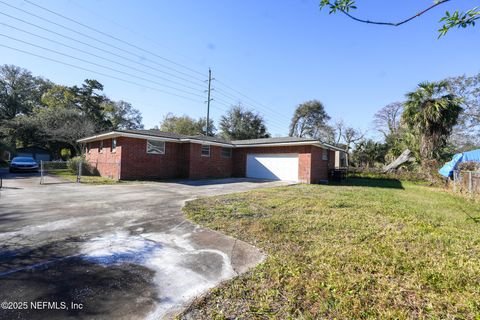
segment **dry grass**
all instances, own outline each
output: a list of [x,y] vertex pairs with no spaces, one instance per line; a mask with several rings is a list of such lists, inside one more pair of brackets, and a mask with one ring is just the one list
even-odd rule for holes
[[[81,179],[81,183],[89,184],[102,185],[116,184],[121,182],[121,181],[103,177],[99,176],[82,176]],[[49,174],[51,174],[61,178],[68,181],[75,182],[77,181],[77,175],[70,170],[68,169],[58,169],[60,170],[55,170],[49,171]]]
[[480,206],[463,198],[420,184],[395,180],[351,179],[348,186],[300,185],[201,199],[188,203],[184,209],[188,217],[198,223],[249,242],[263,249],[269,256],[265,262],[250,272],[224,284],[193,304],[189,310],[193,318],[214,319],[319,319],[373,319],[384,318],[480,319],[480,224],[465,216],[465,210],[475,217],[480,217]]

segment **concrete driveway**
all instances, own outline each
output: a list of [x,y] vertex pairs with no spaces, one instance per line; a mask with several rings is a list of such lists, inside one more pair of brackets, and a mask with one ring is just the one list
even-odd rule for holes
[[233,179],[202,181],[185,181],[166,183],[130,183],[102,186],[82,185],[50,179],[51,184],[40,186],[38,175],[5,175],[0,195],[0,303],[0,319],[155,319],[170,318],[194,298],[223,281],[244,272],[264,259],[258,250],[250,245],[186,221],[180,210],[185,201],[201,196],[216,195],[282,185],[287,183]]

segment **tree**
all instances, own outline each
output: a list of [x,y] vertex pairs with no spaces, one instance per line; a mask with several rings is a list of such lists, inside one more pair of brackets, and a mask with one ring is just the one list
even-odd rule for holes
[[387,152],[387,148],[386,144],[379,143],[371,139],[364,139],[357,144],[352,154],[351,162],[358,167],[373,167],[377,164],[385,164],[385,156]]
[[365,133],[360,130],[347,125],[345,123],[343,120],[340,120],[335,122],[332,128],[335,134],[335,138],[333,142],[331,141],[326,141],[326,142],[340,146],[344,145],[345,152],[349,153],[352,148],[356,146],[356,144],[364,139]]
[[298,105],[291,120],[289,136],[306,137],[317,139],[323,138],[323,141],[330,134],[332,133],[332,128],[326,123],[330,120],[330,116],[327,114],[323,105],[319,100],[311,100]]
[[54,85],[43,94],[41,99],[42,103],[45,107],[51,108],[76,109],[77,107],[77,97],[74,90],[69,87],[61,85]]
[[220,122],[221,135],[226,139],[231,140],[266,138],[270,137],[264,122],[264,119],[258,114],[253,113],[252,111],[246,110],[240,106],[234,106],[226,113],[228,114],[222,116]]
[[377,112],[374,116],[374,121],[375,129],[382,133],[386,139],[391,135],[397,135],[399,131],[400,127],[400,122],[403,109],[403,103],[399,102],[395,102],[385,106]]
[[[200,118],[196,120],[186,115],[180,116],[175,116],[171,113],[168,113],[160,123],[160,127],[159,130],[167,132],[171,132],[179,134],[188,135],[204,135],[206,127],[206,118]],[[213,136],[216,130],[214,123],[211,118],[209,121],[209,131],[208,135]]]
[[480,142],[478,138],[480,134],[480,73],[476,74],[478,75],[470,76],[463,75],[458,77],[452,77],[445,80],[449,83],[449,92],[463,99],[462,106],[464,110],[460,116],[458,125],[454,127],[451,139],[450,140],[455,147],[456,151],[465,151],[480,146]]
[[73,109],[61,108],[46,108],[38,110],[30,115],[22,115],[17,117],[8,123],[13,130],[19,143],[23,146],[28,146],[33,145],[49,149],[54,154],[59,155],[62,148],[70,148],[78,154],[82,153],[81,147],[77,140],[84,137],[93,135],[95,132],[95,124],[86,116]]
[[81,152],[80,147],[76,141],[81,138],[106,130],[119,129],[134,129],[143,128],[141,113],[126,102],[122,101],[116,102],[109,99],[102,93],[103,85],[95,80],[85,80],[81,87],[75,86],[71,87],[58,85],[39,77],[35,77],[27,70],[14,66],[6,65],[0,68],[0,144],[5,145],[12,150],[18,145],[28,146],[33,145],[46,148],[59,155],[61,148],[68,148],[77,153]]
[[27,114],[31,113],[34,107],[40,105],[42,94],[52,85],[50,81],[38,77],[34,77],[29,71],[13,65],[4,65],[0,67],[0,120],[9,120],[20,114]]
[[462,111],[461,103],[461,99],[447,92],[448,82],[442,81],[437,83],[433,82],[428,82],[420,83],[417,90],[406,94],[407,100],[404,104],[404,110],[402,119],[411,131],[417,134],[419,138],[419,152],[422,164],[426,164],[426,161],[434,159],[440,149],[445,146],[453,128],[457,123],[459,116]]
[[112,125],[110,121],[104,117],[104,111],[105,103],[109,101],[102,93],[104,86],[96,80],[86,79],[81,87],[74,86],[71,89],[75,96],[76,96],[78,108],[94,123],[97,131],[103,131],[111,129]]
[[104,115],[107,122],[111,123],[112,129],[116,130],[127,129],[131,130],[138,129],[143,129],[142,118],[141,112],[133,107],[130,103],[123,101],[108,101],[103,104]]
[[345,145],[345,152],[349,153],[353,145],[354,147],[358,142],[362,141],[365,135],[361,130],[352,127],[347,125],[341,120],[335,123],[335,128],[337,136],[335,143],[336,145],[340,145],[341,143]]
[[[351,14],[351,11],[357,9],[355,0],[320,0],[320,10],[327,8],[329,9],[329,14],[334,14],[340,12],[344,14],[351,19],[363,23],[397,27],[409,22],[429,11],[451,0],[435,0],[433,4],[409,17],[398,22],[371,21],[371,20],[359,18]],[[458,10],[451,13],[448,10],[440,20],[443,24],[439,31],[439,37],[443,36],[451,29],[456,27],[459,28],[464,28],[475,25],[476,20],[480,19],[480,10],[478,6],[464,12]]]

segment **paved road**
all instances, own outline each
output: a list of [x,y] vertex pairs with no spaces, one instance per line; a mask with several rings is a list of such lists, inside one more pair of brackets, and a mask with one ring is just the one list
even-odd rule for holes
[[171,317],[196,296],[205,292],[223,280],[231,278],[260,262],[263,256],[257,249],[245,243],[193,224],[185,220],[180,210],[185,201],[201,196],[217,195],[286,184],[282,182],[265,182],[234,179],[169,183],[132,183],[104,186],[81,185],[50,179],[51,184],[40,187],[38,175],[12,175],[6,174],[0,192],[0,302],[11,302],[0,309],[0,319],[158,319]]

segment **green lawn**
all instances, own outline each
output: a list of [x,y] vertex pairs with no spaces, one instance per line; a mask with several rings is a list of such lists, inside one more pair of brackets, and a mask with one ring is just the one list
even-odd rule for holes
[[[81,183],[92,184],[114,184],[121,183],[119,182],[121,181],[112,179],[99,176],[82,176],[81,179]],[[56,170],[52,170],[48,173],[59,177],[68,181],[75,182],[77,181],[77,177],[75,173],[68,169],[60,169]]]
[[299,185],[200,199],[186,204],[185,213],[193,221],[258,246],[268,254],[267,260],[252,271],[222,285],[191,305],[195,318],[212,319],[292,319],[326,318],[331,319],[415,319],[419,318],[438,319],[480,319],[480,224],[467,216],[480,217],[480,205],[463,198],[423,184],[395,180],[349,179],[349,185]]

